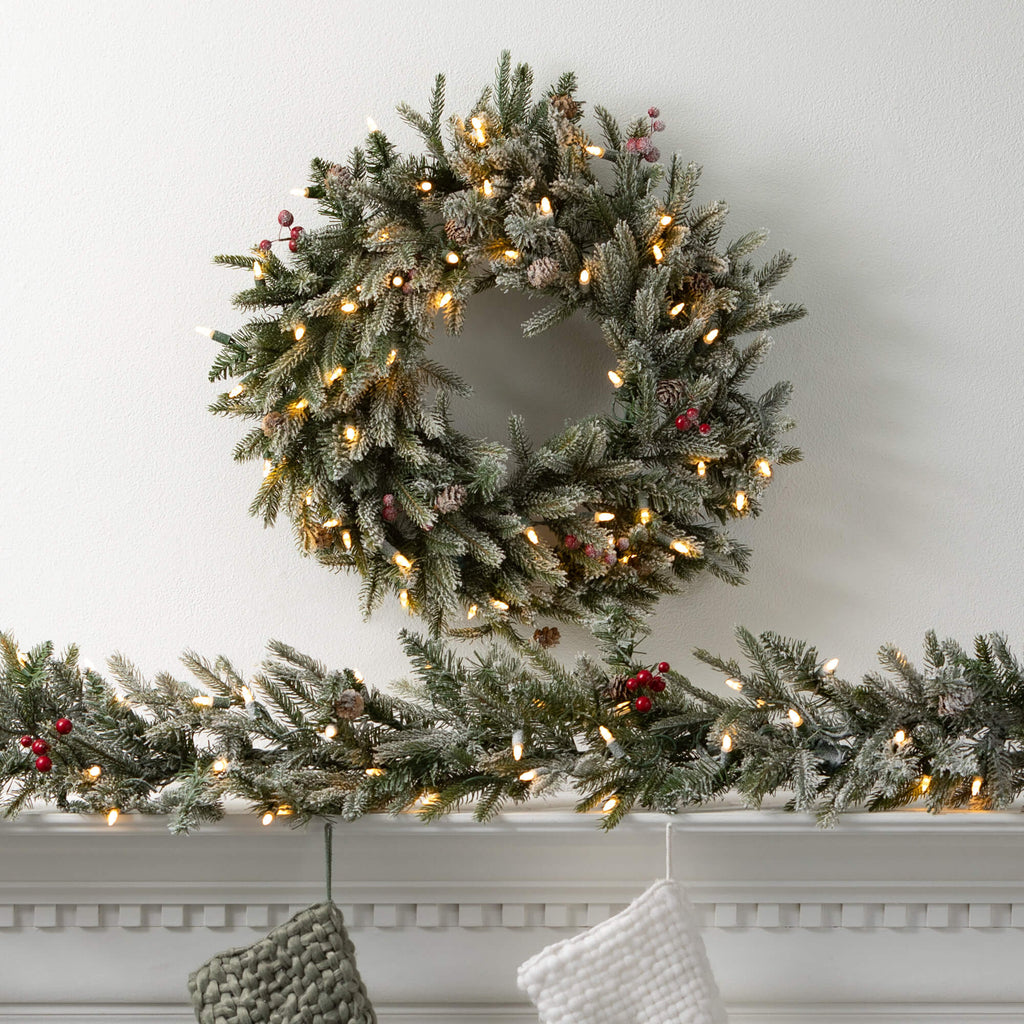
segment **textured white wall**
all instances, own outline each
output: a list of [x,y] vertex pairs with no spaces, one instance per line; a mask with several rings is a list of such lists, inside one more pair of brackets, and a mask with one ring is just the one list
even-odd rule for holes
[[[295,554],[287,528],[266,532],[244,512],[260,472],[229,461],[238,426],[203,411],[214,392],[204,377],[215,348],[192,332],[195,323],[235,324],[227,299],[238,277],[209,265],[210,254],[238,250],[271,231],[278,208],[294,203],[300,224],[310,217],[286,190],[303,181],[309,155],[341,156],[361,138],[368,112],[406,145],[412,141],[391,111],[398,100],[423,101],[436,70],[449,72],[452,109],[465,111],[505,45],[535,66],[541,87],[567,67],[579,70],[582,95],[628,117],[658,103],[669,128],[660,141],[706,166],[702,198],[726,197],[732,207],[730,238],[763,224],[801,260],[781,294],[807,303],[813,315],[781,332],[767,376],[793,378],[805,465],[778,472],[766,515],[747,531],[757,553],[748,586],[736,590],[711,581],[661,607],[652,654],[679,661],[691,645],[729,651],[734,622],[813,638],[852,669],[870,667],[876,644],[894,638],[914,650],[928,625],[963,635],[995,626],[1020,635],[1019,539],[1022,502],[1020,227],[1024,214],[1019,130],[1024,11],[1016,2],[758,2],[508,3],[5,3],[0,48],[0,201],[3,205],[0,545],[0,625],[29,640],[79,641],[94,660],[121,648],[148,670],[170,666],[185,645],[255,664],[265,637],[278,636],[332,661],[358,665],[379,681],[402,670],[393,635],[406,621],[395,608],[361,622],[355,578],[333,577]],[[479,429],[498,433],[510,406],[526,412],[538,435],[607,399],[607,352],[585,323],[525,344],[516,337],[525,299],[483,298],[462,340],[442,348],[477,384]]]

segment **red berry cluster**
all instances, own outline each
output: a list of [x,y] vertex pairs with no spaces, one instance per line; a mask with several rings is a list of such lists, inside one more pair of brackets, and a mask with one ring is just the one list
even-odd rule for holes
[[[694,407],[690,407],[685,412],[678,415],[675,420],[675,425],[678,430],[683,431],[687,430],[700,420],[700,411]],[[698,428],[700,434],[705,435],[709,434],[711,430],[711,425],[706,422],[700,422]]]
[[394,495],[390,493],[385,493],[382,498],[382,518],[387,522],[393,522],[396,520],[398,513],[395,503]]
[[[666,682],[661,674],[670,671],[670,664],[663,661],[657,664],[655,673],[647,669],[642,669],[626,681],[626,689],[634,693],[639,690],[646,689],[654,693],[659,693],[665,690]],[[649,712],[654,707],[652,698],[644,693],[634,698],[633,705],[635,710],[641,713]]]
[[[48,754],[51,746],[45,739],[26,734],[20,737],[20,744],[23,748],[30,749],[32,753],[36,755],[35,768],[40,772],[46,773],[52,769],[52,761]],[[69,734],[73,728],[73,724],[70,719],[62,717],[54,723],[54,729],[56,733],[63,736]]]
[[[305,230],[300,226],[292,226],[295,218],[289,210],[281,210],[278,215],[278,222],[281,227],[277,241],[287,241],[289,250],[294,253],[297,249],[299,239]],[[259,244],[259,249],[264,252],[270,252],[274,241],[268,239],[262,239]]]
[[[610,548],[600,551],[592,542],[582,546],[583,553],[589,558],[598,558],[609,565],[614,565],[618,560],[615,550]],[[574,534],[568,534],[563,539],[563,544],[566,549],[571,551],[581,549],[581,542]]]
[[652,105],[647,112],[650,119],[650,126],[644,133],[627,138],[625,146],[627,152],[635,154],[648,162],[656,162],[660,157],[660,151],[653,143],[653,133],[660,132],[665,129],[665,124],[660,119],[660,110]]

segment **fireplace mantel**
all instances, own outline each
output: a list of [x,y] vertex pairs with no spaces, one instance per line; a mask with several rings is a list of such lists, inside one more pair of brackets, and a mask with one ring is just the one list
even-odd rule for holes
[[[614,913],[665,871],[665,822],[672,821],[674,874],[687,883],[704,925],[708,949],[735,1023],[981,1021],[991,1024],[1024,1020],[1024,815],[908,812],[846,816],[835,830],[821,831],[810,818],[777,811],[711,810],[677,816],[633,815],[610,835],[599,831],[596,818],[554,809],[506,814],[484,826],[461,814],[429,826],[410,816],[336,824],[334,893],[357,944],[359,964],[384,1024],[454,1021],[476,1024],[535,1020],[514,986],[517,965],[536,950]],[[323,849],[319,828],[293,829],[284,818],[265,828],[251,814],[236,813],[190,837],[172,837],[162,819],[125,817],[112,829],[99,819],[34,812],[0,826],[0,1023],[107,1021],[183,1024],[191,1019],[184,987],[187,973],[216,950],[249,943],[302,906],[323,898]]]

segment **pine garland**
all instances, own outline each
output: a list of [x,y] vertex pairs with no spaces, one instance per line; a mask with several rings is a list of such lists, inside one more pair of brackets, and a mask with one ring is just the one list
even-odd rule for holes
[[[621,617],[612,615],[597,627],[604,660],[581,658],[573,669],[562,667],[540,642],[524,642],[511,631],[472,659],[459,659],[438,638],[402,635],[415,679],[399,697],[369,686],[353,670],[335,671],[281,643],[272,643],[261,673],[245,682],[226,660],[185,656],[192,684],[162,673],[149,683],[122,657],[110,660],[111,680],[79,665],[76,648],[57,656],[49,643],[22,654],[10,637],[0,634],[0,790],[3,816],[11,817],[36,800],[71,813],[169,813],[173,831],[187,831],[221,817],[226,798],[241,798],[266,820],[411,811],[428,821],[470,804],[480,820],[545,793],[574,791],[579,812],[603,809],[602,825],[611,828],[633,808],[674,813],[736,792],[753,807],[776,792],[789,794],[788,809],[813,812],[824,825],[850,809],[882,810],[921,802],[930,810],[1007,807],[1024,792],[1024,670],[999,635],[978,636],[973,655],[928,633],[922,670],[890,646],[879,652],[884,673],[844,682],[812,646],[770,634],[737,634],[750,668],[700,651],[698,657],[728,678],[729,696],[710,693],[670,670],[651,710],[643,714],[626,683],[646,667]],[[27,741],[47,743],[47,770],[39,770]],[[66,716],[74,727],[64,735],[53,724]]]
[[[703,570],[737,583],[747,566],[748,550],[726,533],[733,518],[758,515],[773,465],[796,461],[799,451],[783,444],[789,384],[777,384],[761,396],[743,391],[749,376],[770,348],[766,332],[803,315],[803,307],[777,302],[771,292],[793,261],[782,252],[758,270],[749,258],[767,236],[753,231],[720,251],[725,204],[693,205],[699,170],[673,156],[664,166],[652,141],[662,122],[639,119],[623,131],[606,109],[595,107],[602,143],[587,134],[574,74],[565,74],[541,99],[532,99],[532,70],[505,55],[468,117],[444,118],[445,79],[438,75],[427,114],[398,108],[425,144],[421,155],[403,156],[376,128],[344,165],[316,158],[307,191],[327,223],[306,232],[281,212],[293,258],[279,259],[270,240],[217,262],[255,274],[234,303],[253,317],[231,334],[209,332],[222,345],[210,377],[238,381],[211,408],[253,424],[234,452],[239,460],[264,460],[265,476],[250,510],[270,524],[283,512],[294,522],[302,547],[326,566],[360,572],[367,613],[392,594],[436,632],[453,625],[478,635],[541,615],[580,622],[618,607],[638,614]],[[534,335],[580,312],[595,321],[614,358],[614,405],[536,446],[513,417],[508,445],[469,437],[452,426],[448,405],[469,390],[455,374],[428,358],[429,341],[438,317],[456,334],[473,295],[490,287],[522,291],[546,303],[522,326]]]

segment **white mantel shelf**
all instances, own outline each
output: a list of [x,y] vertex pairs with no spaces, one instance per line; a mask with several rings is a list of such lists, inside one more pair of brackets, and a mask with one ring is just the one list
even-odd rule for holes
[[[664,827],[672,821],[675,876],[686,882],[700,914],[711,958],[736,1024],[809,1022],[1021,1021],[1024,1015],[1024,814],[894,812],[846,816],[834,830],[821,830],[810,818],[778,811],[708,810],[676,816],[634,815],[608,835],[597,829],[597,818],[554,809],[511,813],[483,826],[460,814],[429,826],[410,816],[335,824],[335,894],[357,945],[359,964],[384,1024],[449,1020],[475,1024],[533,1020],[515,988],[515,966],[537,949],[612,915],[664,872]],[[247,944],[303,906],[323,897],[323,850],[320,828],[294,829],[284,819],[265,829],[251,814],[233,814],[189,837],[173,837],[162,819],[126,816],[112,829],[99,819],[35,812],[0,825],[0,1024],[113,1020],[187,1022],[186,973],[218,949]]]

